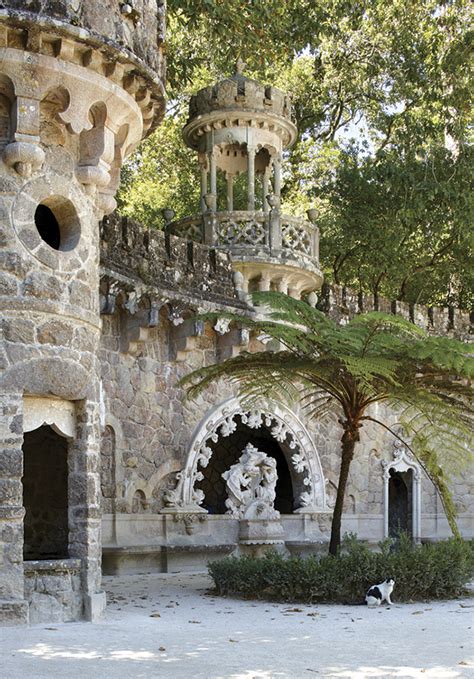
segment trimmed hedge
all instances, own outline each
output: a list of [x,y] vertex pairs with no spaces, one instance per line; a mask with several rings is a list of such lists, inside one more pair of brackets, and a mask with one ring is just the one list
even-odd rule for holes
[[474,575],[474,543],[453,538],[447,541],[422,545],[414,545],[408,536],[402,535],[395,543],[389,539],[379,544],[380,551],[376,552],[370,550],[353,536],[346,537],[338,557],[328,556],[294,557],[286,558],[275,552],[270,552],[261,558],[249,557],[228,557],[208,564],[209,573],[214,582],[216,593],[220,595],[235,594],[250,598],[302,602],[353,603],[362,601],[369,586],[381,582],[388,577],[394,577],[396,582],[392,597],[393,601],[413,601],[456,597],[463,594],[465,586]]

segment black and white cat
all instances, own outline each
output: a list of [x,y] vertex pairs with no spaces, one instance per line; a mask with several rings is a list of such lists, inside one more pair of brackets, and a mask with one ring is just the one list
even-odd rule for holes
[[365,603],[369,606],[378,606],[385,600],[390,606],[392,603],[390,596],[394,588],[395,580],[391,577],[386,579],[383,583],[373,586],[371,586],[367,592],[365,599]]

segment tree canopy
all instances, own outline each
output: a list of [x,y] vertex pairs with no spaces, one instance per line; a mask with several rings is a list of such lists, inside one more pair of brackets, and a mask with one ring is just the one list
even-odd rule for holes
[[230,73],[238,55],[247,62],[247,75],[291,92],[299,139],[287,155],[283,192],[283,209],[302,214],[309,205],[320,209],[321,257],[326,279],[409,302],[471,306],[473,293],[472,179],[471,94],[470,42],[471,36],[468,0],[353,0],[278,0],[168,0],[168,112],[164,124],[145,141],[125,168],[119,202],[121,211],[161,229],[160,209],[171,206],[180,217],[198,210],[198,181],[197,160],[180,139],[190,94]]

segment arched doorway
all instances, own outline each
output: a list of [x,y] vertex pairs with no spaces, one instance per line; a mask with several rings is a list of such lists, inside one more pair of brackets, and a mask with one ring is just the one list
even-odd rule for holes
[[397,537],[400,531],[408,532],[411,536],[412,532],[412,486],[413,482],[412,477],[412,471],[400,472],[390,468],[389,489],[389,510],[388,514],[389,532],[389,537]]
[[25,433],[23,445],[24,471],[22,480],[23,486],[23,505],[25,509],[24,528],[24,560],[60,559],[68,557],[69,530],[68,525],[68,441],[48,425],[43,425],[36,429]]
[[421,536],[421,470],[418,464],[412,457],[406,448],[397,440],[394,444],[393,461],[382,461],[384,490],[383,496],[384,504],[384,537],[395,537],[400,530],[405,530],[412,536],[415,541],[419,541]]
[[281,445],[272,436],[267,427],[261,426],[257,429],[252,429],[244,423],[239,415],[235,419],[236,429],[229,437],[221,437],[215,442],[209,443],[212,453],[209,464],[201,470],[203,478],[197,482],[195,488],[204,492],[204,499],[201,506],[211,514],[222,514],[226,513],[225,501],[227,497],[226,490],[226,484],[221,474],[230,468],[239,459],[246,444],[250,443],[260,450],[276,460],[278,480],[276,486],[276,497],[274,507],[282,514],[289,514],[293,512],[294,502],[293,485],[289,468]]

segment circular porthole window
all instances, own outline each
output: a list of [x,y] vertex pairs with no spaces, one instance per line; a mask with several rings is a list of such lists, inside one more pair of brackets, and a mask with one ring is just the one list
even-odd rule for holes
[[80,222],[77,213],[73,204],[70,200],[60,196],[52,196],[44,200],[37,206],[34,217],[36,228],[42,240],[54,250],[63,251],[69,251],[75,249],[80,237]]

